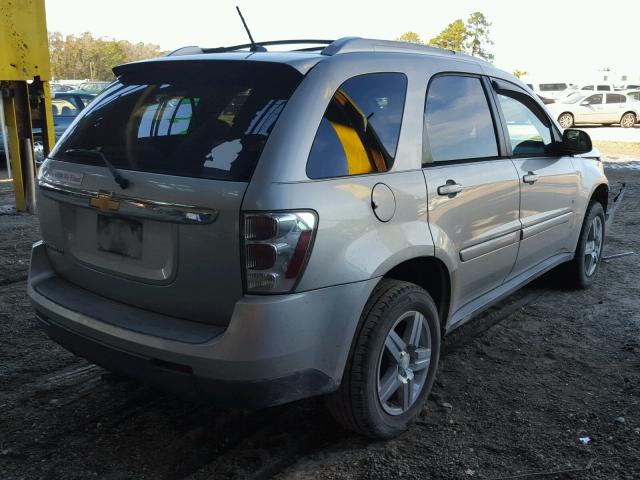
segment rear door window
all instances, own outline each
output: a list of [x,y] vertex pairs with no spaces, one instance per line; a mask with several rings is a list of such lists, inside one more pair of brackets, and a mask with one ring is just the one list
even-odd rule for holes
[[275,63],[227,61],[173,61],[151,63],[124,68],[118,79],[105,93],[86,108],[78,122],[68,130],[51,154],[53,158],[66,161],[103,165],[94,155],[81,156],[65,154],[68,149],[98,149],[118,168],[173,175],[236,181],[248,181],[271,131],[290,96],[302,78],[301,74],[289,66]]
[[311,149],[307,164],[307,175],[313,179],[328,178],[388,171],[392,167],[396,153],[405,101],[407,80],[405,75],[400,73],[376,73],[358,76],[348,80],[341,85],[332,98],[322,119]]
[[597,88],[598,91],[611,91],[611,86],[609,85],[598,85]]
[[480,78],[471,76],[449,75],[442,75],[434,78],[430,83],[426,100],[424,122],[432,159],[435,162],[494,157],[499,156],[494,125],[487,98]]
[[619,94],[607,94],[606,97],[606,103],[609,104],[614,104],[625,103],[627,98],[623,95]]

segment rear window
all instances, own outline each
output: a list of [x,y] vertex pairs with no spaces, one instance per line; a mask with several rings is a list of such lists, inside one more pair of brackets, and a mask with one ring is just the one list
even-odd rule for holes
[[78,122],[70,128],[51,154],[52,158],[71,162],[104,165],[92,155],[82,156],[64,154],[69,149],[99,149],[117,168],[173,175],[233,181],[248,181],[276,120],[302,77],[300,73],[286,65],[271,63],[223,61],[175,61],[145,64],[142,68],[124,68],[118,80],[88,106]]
[[405,75],[400,73],[374,73],[354,77],[343,83],[335,93],[326,110],[319,127],[307,163],[307,174],[309,178],[318,179],[388,171],[392,167],[397,147],[404,107],[407,80]]
[[540,91],[561,91],[566,89],[568,84],[564,83],[548,83],[546,84],[541,84],[539,85],[540,89]]

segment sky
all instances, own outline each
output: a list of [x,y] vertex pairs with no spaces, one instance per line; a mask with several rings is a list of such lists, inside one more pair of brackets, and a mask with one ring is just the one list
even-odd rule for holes
[[609,68],[614,72],[631,75],[640,81],[640,0],[613,0],[609,3],[595,2],[596,8],[589,8],[590,1],[552,0],[519,1],[515,0],[449,0],[437,3],[432,1],[327,0],[310,2],[285,0],[99,0],[45,0],[48,29],[66,34],[77,34],[87,31],[95,36],[158,44],[162,49],[170,50],[187,45],[214,47],[248,42],[234,5],[240,7],[256,41],[309,38],[332,39],[347,36],[394,39],[407,31],[416,31],[424,40],[434,37],[451,22],[459,18],[466,20],[472,12],[481,11],[492,23],[490,34],[495,44],[488,49],[495,55],[494,65],[510,72],[517,69],[529,72],[530,79],[542,82],[578,82],[594,79],[600,69]]

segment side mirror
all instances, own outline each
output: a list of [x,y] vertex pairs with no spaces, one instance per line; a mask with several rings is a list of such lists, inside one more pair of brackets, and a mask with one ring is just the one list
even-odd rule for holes
[[588,153],[593,149],[592,142],[588,134],[582,130],[572,129],[567,129],[563,131],[562,148],[562,153],[570,155],[574,155]]

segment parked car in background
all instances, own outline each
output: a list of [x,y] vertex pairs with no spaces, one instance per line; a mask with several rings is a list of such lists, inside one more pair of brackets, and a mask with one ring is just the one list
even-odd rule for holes
[[628,90],[621,92],[622,93],[626,95],[627,95],[627,97],[632,99],[636,101],[640,101],[640,86],[638,89]]
[[548,108],[554,115],[563,128],[569,128],[576,124],[599,124],[610,125],[619,123],[622,127],[629,128],[634,126],[640,118],[640,103],[628,96],[618,92],[602,92],[600,93],[590,93],[574,94],[548,106]]
[[102,92],[111,82],[97,81],[93,81],[91,82],[85,82],[79,85],[75,91],[76,92],[82,92],[91,94],[96,95]]
[[604,82],[599,83],[595,83],[577,84],[571,85],[558,96],[558,99],[562,99],[567,98],[574,95],[579,92],[600,91],[615,91],[613,84]]
[[537,95],[540,100],[546,105],[551,104],[555,102],[555,99],[545,97],[541,95]]
[[67,92],[75,89],[75,87],[68,85],[56,83],[50,83],[50,89],[51,93]]
[[56,145],[39,174],[38,209],[43,241],[34,244],[27,290],[43,327],[56,342],[98,364],[192,399],[204,397],[224,407],[262,407],[324,394],[336,420],[367,436],[387,438],[400,434],[422,412],[437,372],[442,337],[501,299],[554,267],[563,284],[585,289],[595,279],[604,243],[608,182],[598,156],[573,157],[593,151],[588,134],[578,129],[561,131],[540,100],[515,77],[481,60],[462,54],[413,44],[349,37],[330,43],[320,52],[257,52],[246,56],[241,46],[167,57],[115,67],[117,80],[87,109]]
[[616,86],[616,90],[621,90],[625,91],[630,90],[640,90],[640,84],[622,84],[618,86]]
[[60,137],[79,113],[94,99],[96,95],[84,92],[80,92],[76,91],[57,93],[51,98],[54,128],[56,139]]
[[[54,130],[56,140],[60,138],[79,113],[97,96],[89,93],[75,91],[67,92],[55,93],[51,99]],[[34,154],[35,160],[38,165],[44,160],[43,153],[41,133],[41,128],[33,128],[34,138]]]
[[[52,93],[51,99],[54,130],[56,140],[61,136],[79,113],[95,98],[95,94],[79,91],[61,91]],[[36,164],[40,164],[44,160],[41,134],[41,128],[33,128],[34,140],[34,156]],[[0,138],[0,155],[4,155],[4,146]]]
[[535,93],[546,98],[554,99],[558,97],[561,93],[567,89],[571,85],[568,83],[561,82],[557,83],[525,83]]

